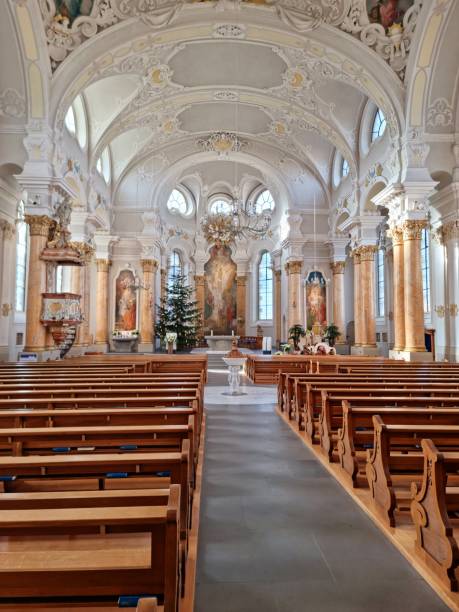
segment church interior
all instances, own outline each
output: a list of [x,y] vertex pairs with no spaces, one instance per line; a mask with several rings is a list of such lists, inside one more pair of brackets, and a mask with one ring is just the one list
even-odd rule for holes
[[324,612],[459,610],[459,2],[452,0],[2,0],[0,16],[0,610],[136,610],[140,612]]

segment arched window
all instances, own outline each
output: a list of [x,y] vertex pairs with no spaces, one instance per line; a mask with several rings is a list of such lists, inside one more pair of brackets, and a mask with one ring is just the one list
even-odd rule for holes
[[183,268],[181,259],[180,254],[177,250],[173,250],[169,256],[168,267],[168,286],[171,287],[176,277],[177,277],[183,274]]
[[275,208],[275,203],[271,193],[269,190],[263,190],[258,196],[255,203],[255,209],[258,215],[265,211],[271,211]]
[[424,312],[426,313],[430,312],[431,307],[430,300],[430,248],[428,230],[423,228],[421,236],[421,265],[423,284],[423,292]]
[[167,203],[167,207],[170,212],[175,213],[179,213],[183,215],[187,213],[187,203],[185,198],[181,191],[174,188],[170,195]]
[[75,135],[76,133],[76,123],[75,114],[74,112],[73,105],[71,105],[68,110],[65,117],[64,122],[66,127],[70,134]]
[[232,208],[230,202],[226,200],[222,199],[217,199],[212,202],[210,209],[211,214],[217,214],[230,215]]
[[377,282],[377,313],[378,317],[385,317],[385,280],[384,276],[385,272],[384,265],[384,249],[378,249],[377,254],[376,260]]
[[27,258],[28,226],[24,219],[25,210],[24,203],[21,201],[18,206],[18,210],[16,226],[17,237],[16,248],[16,283],[15,306],[16,311],[21,312],[25,311],[26,283]]
[[87,129],[85,112],[84,108],[84,104],[80,94],[74,101],[72,106],[73,108],[76,121],[76,136],[79,144],[82,149],[86,148],[87,140]]
[[109,151],[107,146],[98,159],[96,163],[96,169],[98,173],[102,176],[107,184],[109,183],[111,176],[111,169],[110,156]]
[[384,134],[387,125],[385,116],[381,109],[377,109],[374,118],[372,126],[371,135],[371,142],[374,142]]
[[272,259],[269,252],[265,251],[261,256],[258,268],[258,320],[273,320],[273,280]]
[[348,175],[350,170],[349,164],[345,158],[343,158],[341,166],[341,178],[345,179]]

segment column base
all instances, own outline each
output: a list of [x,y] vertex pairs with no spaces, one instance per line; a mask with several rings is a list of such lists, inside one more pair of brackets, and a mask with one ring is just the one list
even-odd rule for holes
[[415,352],[403,350],[389,350],[389,358],[396,360],[402,360],[410,362],[433,362],[433,356],[431,352],[422,351],[418,352]]
[[351,355],[362,356],[378,356],[379,354],[379,350],[377,346],[376,346],[355,345],[351,347]]
[[339,355],[349,355],[350,353],[350,349],[349,345],[342,343],[343,344],[336,343],[338,344],[335,344],[336,353]]
[[107,353],[109,350],[109,343],[107,342],[96,342],[92,347],[94,351],[99,352]]

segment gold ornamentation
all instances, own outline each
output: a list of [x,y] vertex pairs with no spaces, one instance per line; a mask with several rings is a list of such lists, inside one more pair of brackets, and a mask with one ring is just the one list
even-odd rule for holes
[[37,236],[48,237],[51,228],[55,226],[55,222],[49,217],[45,215],[32,215],[26,214],[24,218],[26,223],[29,225],[30,231],[30,236]]
[[303,261],[291,261],[287,263],[285,267],[286,272],[291,275],[296,274],[301,274],[302,266]]
[[6,240],[10,240],[14,238],[16,231],[14,226],[10,223],[6,221],[4,221],[3,226],[3,238]]
[[7,317],[8,317],[11,312],[12,312],[13,308],[12,304],[7,303],[3,303],[1,308],[2,314],[2,316]]
[[458,316],[459,312],[459,306],[456,304],[450,304],[449,307],[449,312],[451,317],[455,317]]
[[451,240],[459,240],[459,220],[454,220],[442,226],[441,232],[442,234],[444,244]]
[[98,259],[96,260],[97,270],[99,272],[108,272],[110,267],[112,263],[111,260],[107,259]]
[[246,287],[247,279],[247,277],[245,276],[237,276],[237,286],[240,287]]
[[88,263],[90,262],[95,251],[95,248],[88,243],[84,242],[76,242],[73,241],[68,243],[68,246],[77,252],[84,263]]
[[376,245],[367,245],[359,247],[360,259],[361,262],[366,261],[374,261],[374,256],[378,248]]
[[403,229],[400,227],[393,227],[388,232],[392,240],[394,246],[401,246],[403,243]]
[[402,227],[403,233],[403,237],[404,241],[413,240],[420,240],[421,236],[422,230],[426,228],[428,224],[426,220],[408,220],[403,223]]
[[345,269],[345,261],[338,261],[336,262],[332,262],[330,265],[333,274],[343,274]]
[[446,311],[445,306],[441,305],[437,306],[435,306],[434,311],[439,318],[443,318],[445,315]]
[[155,260],[147,259],[142,259],[140,262],[142,266],[143,272],[148,272],[152,273],[155,272],[158,266],[157,262]]
[[195,284],[196,288],[200,287],[204,287],[205,283],[205,279],[204,275],[196,275],[194,276]]

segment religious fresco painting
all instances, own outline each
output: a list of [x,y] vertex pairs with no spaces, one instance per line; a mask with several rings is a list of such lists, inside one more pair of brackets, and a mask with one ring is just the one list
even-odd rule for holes
[[413,4],[415,0],[367,0],[367,10],[370,22],[381,24],[386,30],[395,23],[402,23],[405,13]]
[[308,276],[306,283],[306,304],[307,326],[308,329],[313,329],[315,325],[325,326],[327,314],[326,309],[326,282],[321,272],[317,271],[312,271]]
[[210,249],[210,258],[205,265],[204,269],[205,275],[205,293],[204,326],[206,332],[213,331],[214,334],[229,334],[236,327],[237,309],[237,266],[231,258],[231,249],[226,246],[215,246]]
[[115,323],[115,329],[123,331],[130,331],[137,329],[137,296],[136,291],[133,286],[135,282],[134,274],[132,270],[125,269],[120,272],[116,280]]
[[81,16],[90,16],[93,6],[94,0],[55,0],[56,13],[69,20],[70,24],[77,18]]

